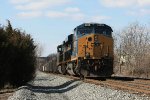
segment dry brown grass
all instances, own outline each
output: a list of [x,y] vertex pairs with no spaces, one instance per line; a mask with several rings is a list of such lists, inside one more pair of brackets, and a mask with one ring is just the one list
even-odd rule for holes
[[7,100],[9,96],[12,96],[14,91],[16,90],[14,89],[3,89],[1,90],[0,91],[0,100]]

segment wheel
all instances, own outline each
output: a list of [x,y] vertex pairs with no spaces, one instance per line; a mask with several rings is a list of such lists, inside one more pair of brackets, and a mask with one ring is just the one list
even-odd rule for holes
[[85,69],[81,68],[80,70],[80,74],[84,76],[84,77],[88,75],[88,71]]
[[61,71],[63,75],[65,75],[67,71],[66,68],[65,64],[64,66],[61,66]]
[[90,76],[90,66],[88,65],[82,65],[80,69],[80,75],[83,75],[85,77]]

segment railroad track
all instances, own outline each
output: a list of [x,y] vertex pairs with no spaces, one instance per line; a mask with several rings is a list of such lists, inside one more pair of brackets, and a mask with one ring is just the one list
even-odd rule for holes
[[[136,79],[128,80],[124,80],[123,78],[118,80],[111,78],[106,78],[105,81],[98,80],[93,78],[92,79],[88,78],[83,80],[84,82],[93,84],[102,86],[107,87],[114,89],[116,89],[123,90],[123,91],[135,94],[138,94],[144,96],[142,95],[149,96],[150,96],[150,80]],[[59,75],[60,76],[69,78],[74,79],[79,79],[79,77],[64,75],[59,74],[55,74],[55,75]]]
[[106,80],[106,82],[103,82],[106,84],[112,87],[123,90],[133,93],[140,94],[145,94],[150,96],[150,84],[144,84],[141,82],[142,83],[137,83],[134,81],[122,81],[110,80]]

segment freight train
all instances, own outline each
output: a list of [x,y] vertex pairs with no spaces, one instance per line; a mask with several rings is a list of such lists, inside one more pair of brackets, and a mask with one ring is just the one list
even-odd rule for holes
[[58,45],[57,50],[57,68],[58,72],[62,74],[77,75],[81,75],[85,77],[110,77],[113,73],[113,42],[112,33],[113,31],[111,27],[105,24],[93,23],[84,23],[74,28],[73,33],[73,34],[68,35],[66,39],[61,43],[63,44]]

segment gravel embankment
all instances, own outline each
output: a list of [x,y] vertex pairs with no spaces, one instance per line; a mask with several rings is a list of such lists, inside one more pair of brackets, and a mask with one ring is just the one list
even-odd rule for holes
[[9,97],[8,100],[150,100],[150,97],[144,97],[134,94],[130,94],[126,92],[124,92],[120,90],[108,89],[110,88],[102,87],[97,85],[85,83],[79,80],[73,80],[66,78],[54,75],[46,74],[38,71],[37,76],[34,81],[29,83],[28,85],[20,87],[13,95],[14,96]]

